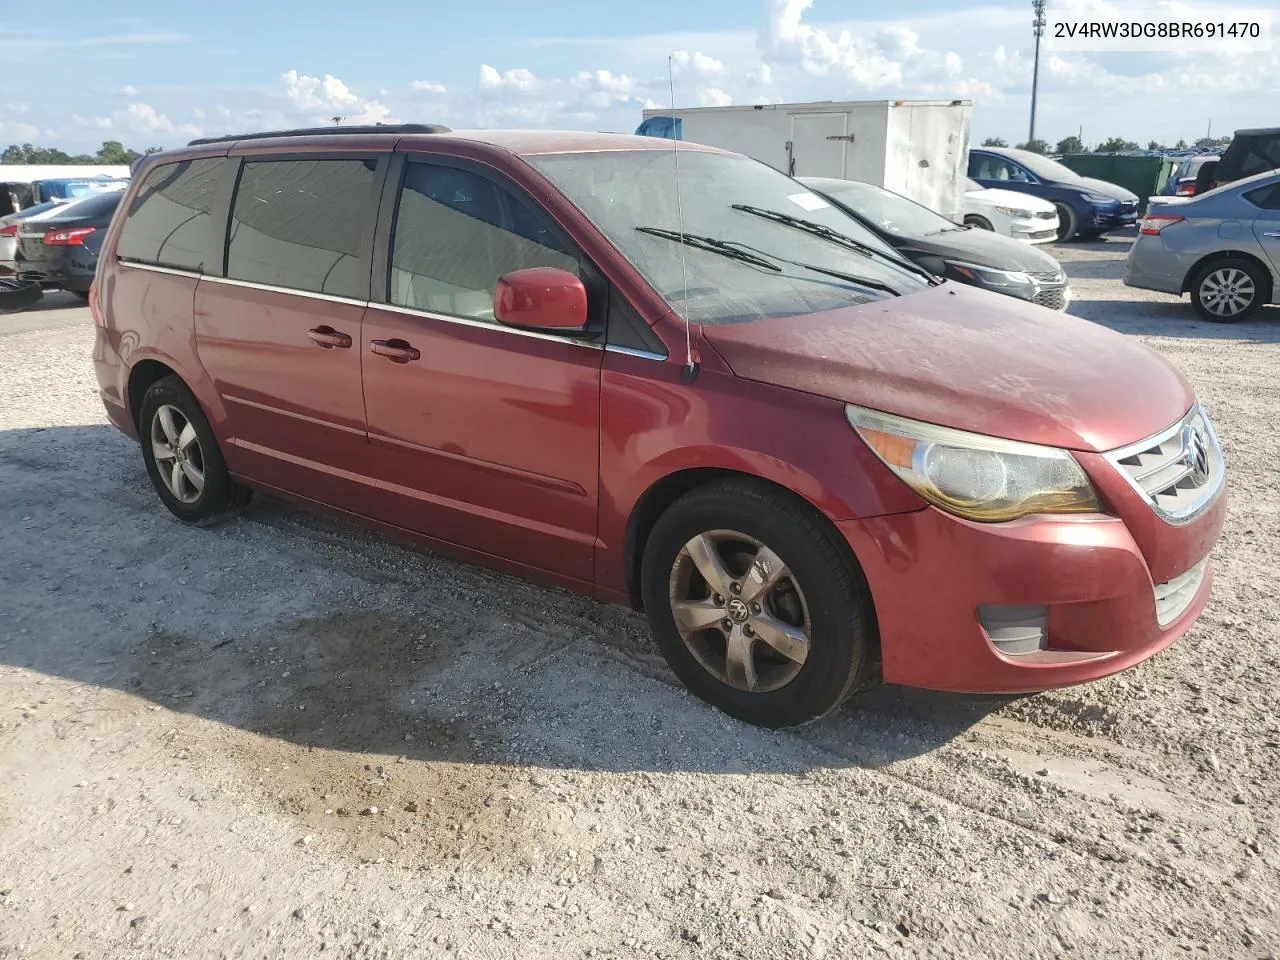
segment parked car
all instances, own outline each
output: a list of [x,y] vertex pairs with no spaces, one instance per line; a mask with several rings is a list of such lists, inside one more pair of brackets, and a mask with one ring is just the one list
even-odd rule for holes
[[1026,244],[992,232],[956,224],[921,205],[875,185],[853,181],[802,177],[797,180],[847,213],[897,251],[932,274],[1032,302],[1056,310],[1064,310],[1069,303],[1070,291],[1065,273],[1055,258]]
[[1127,285],[1181,295],[1189,293],[1196,310],[1205,319],[1217,322],[1239,321],[1255,315],[1267,302],[1280,302],[1280,170],[1247,178],[1192,198],[1154,198],[1140,227],[1139,237],[1129,251],[1124,278]]
[[118,191],[123,190],[129,183],[128,178],[95,177],[97,178],[61,178],[38,180],[31,183],[38,202],[43,202],[56,199],[70,200],[96,193]]
[[1196,193],[1203,193],[1222,185],[1280,168],[1280,127],[1236,131],[1231,142],[1217,161],[1204,164],[1197,173]]
[[1011,238],[1034,244],[1057,240],[1059,217],[1053,203],[1028,194],[988,188],[970,178],[966,185],[964,223],[975,228],[992,231]]
[[931,277],[906,264],[860,223],[782,173],[745,157],[685,142],[605,134],[358,126],[205,141],[147,158],[107,234],[92,297],[95,369],[108,418],[133,438],[161,503],[181,521],[203,524],[244,505],[256,486],[413,534],[446,553],[644,610],[670,666],[692,691],[737,718],[777,727],[824,715],[857,689],[877,660],[887,682],[960,691],[1024,691],[1078,683],[1126,669],[1172,643],[1199,616],[1211,588],[1210,558],[1226,512],[1223,458],[1210,421],[1184,376],[1137,340],[1070,316],[1048,324],[1037,306]]
[[1072,238],[1095,239],[1105,233],[1137,224],[1139,198],[1130,191],[1105,181],[1080,176],[1061,163],[1029,151],[1014,149],[985,147],[970,150],[968,177],[985,187],[1012,191],[1042,198],[1053,203],[1059,218],[1057,240],[1064,241]]
[[16,271],[15,259],[18,243],[18,225],[19,221],[44,214],[64,204],[64,200],[55,200],[25,208],[0,219],[0,277],[13,275]]
[[1173,169],[1161,193],[1166,196],[1194,196],[1199,190],[1197,182],[1197,175],[1206,164],[1218,162],[1219,157],[1214,155],[1202,155],[1182,158]]
[[14,264],[18,279],[36,282],[46,288],[57,287],[87,298],[94,277],[99,253],[106,230],[124,193],[117,191],[95,193],[67,203],[46,213],[17,221],[18,243]]

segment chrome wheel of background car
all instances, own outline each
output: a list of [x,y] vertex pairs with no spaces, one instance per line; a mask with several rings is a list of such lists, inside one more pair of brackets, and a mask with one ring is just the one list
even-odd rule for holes
[[1257,293],[1257,288],[1252,278],[1242,270],[1232,267],[1225,267],[1212,271],[1202,280],[1200,288],[1200,299],[1207,309],[1216,316],[1227,317],[1234,317],[1246,311],[1252,303]]
[[166,404],[157,408],[152,419],[150,437],[156,467],[169,492],[182,503],[191,504],[199,499],[205,487],[205,459],[194,427],[182,412],[173,405]]
[[788,567],[771,548],[750,536],[730,530],[713,530],[691,538],[676,557],[669,577],[669,598],[675,624],[689,652],[702,667],[723,683],[744,692],[765,693],[783,688],[798,675],[809,654],[812,624],[805,598]]

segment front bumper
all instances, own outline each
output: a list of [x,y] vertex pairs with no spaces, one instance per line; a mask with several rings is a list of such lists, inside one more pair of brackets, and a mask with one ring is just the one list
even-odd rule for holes
[[1113,230],[1134,226],[1140,221],[1136,203],[1125,203],[1115,205],[1095,206],[1093,210],[1092,223],[1092,229],[1103,230]]
[[[917,512],[839,523],[839,528],[860,561],[872,593],[880,631],[883,675],[887,682],[939,690],[974,693],[1023,693],[1086,682],[1124,670],[1168,646],[1189,628],[1206,605],[1213,577],[1210,569],[1179,598],[1180,611],[1170,618],[1166,599],[1160,623],[1157,616],[1157,584],[1183,584],[1179,577],[1206,560],[1221,530],[1226,508],[1225,488],[1192,522],[1178,526],[1166,524],[1132,493],[1119,512],[1131,515],[1132,530],[1120,516],[1035,516],[1003,524],[972,524],[931,507]],[[1031,653],[1009,654],[998,649],[981,618],[979,610],[1041,608],[1047,613],[1046,641]],[[1098,486],[1105,501],[1114,504],[1126,494],[1119,482]]]
[[1014,239],[1033,244],[1047,243],[1056,240],[1059,222],[1056,216],[1049,218],[1013,219],[1009,221],[1010,236]]

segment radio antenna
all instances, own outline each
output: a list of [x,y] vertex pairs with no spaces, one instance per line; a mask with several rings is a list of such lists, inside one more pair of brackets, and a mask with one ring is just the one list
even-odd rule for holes
[[686,353],[686,361],[682,373],[682,382],[691,383],[697,375],[698,367],[694,359],[691,341],[691,329],[687,311],[688,307],[689,290],[680,178],[679,140],[674,136],[677,122],[674,77],[673,56],[668,56],[668,65],[672,128],[673,152],[675,176],[675,192],[677,204],[677,223],[680,247],[683,287],[682,308],[678,311],[684,322]]

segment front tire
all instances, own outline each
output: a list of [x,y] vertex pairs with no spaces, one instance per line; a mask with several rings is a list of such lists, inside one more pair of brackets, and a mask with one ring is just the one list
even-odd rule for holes
[[139,411],[139,435],[145,464],[153,486],[165,507],[183,522],[195,525],[207,525],[249,502],[253,491],[232,481],[213,432],[196,398],[177,376],[169,376],[154,382],[145,393]]
[[875,644],[876,624],[868,589],[860,570],[822,516],[794,497],[755,480],[736,479],[712,483],[684,495],[659,518],[646,544],[641,573],[642,598],[655,638],[673,671],[691,692],[728,714],[746,722],[769,728],[794,726],[820,718],[838,707],[864,680]]
[[1078,219],[1073,209],[1068,205],[1061,203],[1054,204],[1059,220],[1057,235],[1057,242],[1066,242],[1070,240],[1076,235],[1078,228]]
[[1238,258],[1228,258],[1210,262],[1197,271],[1189,286],[1194,307],[1202,318],[1215,323],[1230,323],[1250,318],[1260,310],[1266,299],[1267,279],[1262,269],[1251,261]]
[[993,225],[984,217],[977,215],[968,215],[963,218],[965,224],[974,228],[989,231],[994,231]]

